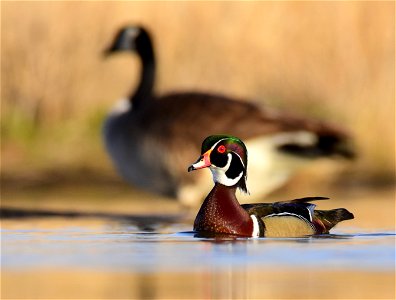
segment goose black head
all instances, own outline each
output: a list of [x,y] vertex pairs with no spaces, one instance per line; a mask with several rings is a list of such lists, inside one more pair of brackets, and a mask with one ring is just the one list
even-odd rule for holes
[[136,51],[141,54],[148,53],[146,52],[151,51],[152,47],[151,38],[149,33],[144,27],[140,26],[126,26],[121,28],[117,34],[111,46],[104,51],[106,56],[116,52],[125,51]]
[[209,167],[212,173],[214,182],[229,186],[235,186],[241,189],[242,191],[247,192],[246,182],[247,174],[247,150],[245,145],[239,138],[227,135],[213,135],[208,137],[202,142],[201,155],[195,163],[191,165],[188,169],[189,172],[195,170]]

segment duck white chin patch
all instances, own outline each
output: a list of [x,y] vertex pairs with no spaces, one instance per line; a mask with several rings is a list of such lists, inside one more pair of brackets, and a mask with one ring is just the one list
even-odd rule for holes
[[228,178],[225,173],[229,168],[231,163],[232,157],[230,153],[228,153],[228,159],[227,164],[223,168],[217,167],[213,165],[210,168],[213,177],[213,181],[222,184],[226,186],[233,186],[237,184],[243,175],[243,170],[237,177],[233,178]]

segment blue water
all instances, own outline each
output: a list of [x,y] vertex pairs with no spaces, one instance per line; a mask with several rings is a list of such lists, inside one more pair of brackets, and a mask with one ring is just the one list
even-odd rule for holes
[[77,219],[66,221],[64,226],[30,226],[28,221],[13,220],[19,226],[2,226],[1,260],[2,268],[22,270],[47,267],[54,268],[63,267],[84,268],[113,271],[154,272],[164,271],[168,272],[179,271],[200,271],[209,265],[220,271],[231,266],[235,269],[248,267],[263,268],[319,268],[323,270],[340,270],[395,271],[395,232],[383,232],[365,233],[358,229],[350,229],[346,232],[335,230],[333,234],[302,238],[209,238],[197,237],[190,230],[192,224],[176,224],[165,226],[158,225],[153,231],[142,231],[138,227],[121,223],[99,223],[93,226],[86,226]]

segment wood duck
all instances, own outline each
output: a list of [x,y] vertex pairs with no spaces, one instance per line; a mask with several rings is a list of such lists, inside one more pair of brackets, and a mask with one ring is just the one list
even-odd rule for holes
[[238,138],[226,135],[213,135],[206,138],[202,143],[201,154],[197,161],[188,168],[189,172],[195,170],[209,167],[215,185],[204,201],[196,217],[194,224],[194,231],[200,232],[237,235],[248,237],[299,237],[326,233],[340,221],[354,218],[353,214],[343,208],[328,210],[315,210],[315,205],[309,201],[329,199],[324,197],[310,197],[272,203],[261,203],[240,205],[236,197],[235,193],[238,188],[247,194],[247,164],[248,160],[247,149],[244,143]]
[[293,173],[307,163],[321,157],[353,157],[353,152],[350,146],[350,140],[345,131],[323,122],[315,121],[285,113],[281,113],[253,103],[219,95],[196,92],[174,93],[158,97],[153,92],[156,65],[152,41],[149,33],[145,28],[138,26],[127,26],[119,31],[113,43],[105,53],[109,54],[124,51],[131,51],[138,54],[142,63],[140,83],[135,91],[126,99],[119,102],[109,114],[104,124],[103,133],[106,147],[117,170],[123,178],[133,185],[162,195],[177,199],[187,206],[197,205],[205,196],[210,189],[210,178],[205,174],[186,178],[184,173],[190,157],[199,155],[199,148],[203,139],[214,132],[228,132],[244,139],[250,150],[250,159],[254,162],[250,170],[250,185],[253,192],[258,195],[264,195],[283,185]]

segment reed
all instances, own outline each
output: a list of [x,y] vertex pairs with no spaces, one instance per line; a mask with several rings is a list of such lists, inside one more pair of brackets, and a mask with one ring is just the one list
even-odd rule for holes
[[1,99],[2,173],[24,173],[28,164],[31,173],[50,168],[71,168],[84,165],[89,169],[113,173],[100,142],[100,123],[104,113],[114,102],[132,89],[133,82],[137,80],[139,65],[135,57],[127,54],[104,60],[101,54],[120,26],[129,23],[145,24],[152,32],[159,63],[156,89],[158,93],[179,90],[195,90],[212,91],[237,96],[339,123],[351,130],[361,157],[352,167],[351,176],[367,176],[371,179],[389,180],[394,177],[395,121],[395,30],[394,2],[145,2],[3,2],[1,6]]

